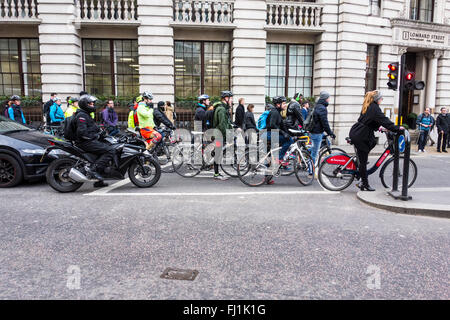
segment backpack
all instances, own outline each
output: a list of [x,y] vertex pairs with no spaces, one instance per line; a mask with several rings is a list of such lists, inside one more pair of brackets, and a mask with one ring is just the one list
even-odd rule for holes
[[76,123],[76,119],[75,115],[72,115],[64,120],[63,123],[63,135],[65,139],[70,141],[74,141],[77,139],[76,130],[76,126],[75,128]]
[[270,111],[271,110],[265,110],[258,119],[257,124],[257,129],[260,130],[266,129],[267,125],[267,119],[269,115]]
[[309,112],[307,117],[304,122],[303,128],[308,132],[309,132],[312,130],[313,130],[315,122],[314,119],[315,108],[313,107],[311,107],[311,109]]
[[8,110],[9,112],[9,107],[10,107],[7,103],[4,107],[3,116],[7,118],[9,118],[9,114]]

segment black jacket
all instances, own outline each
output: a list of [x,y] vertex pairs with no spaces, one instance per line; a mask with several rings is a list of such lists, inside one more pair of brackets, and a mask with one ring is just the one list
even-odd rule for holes
[[276,130],[280,130],[279,134],[284,136],[285,138],[289,138],[290,136],[280,113],[280,110],[275,107],[269,107],[270,112],[266,121],[267,123],[266,127],[267,131]]
[[258,131],[257,129],[255,120],[253,112],[247,111],[244,116],[244,127],[245,131],[250,130],[248,129],[253,129],[257,131]]
[[45,103],[43,107],[43,113],[46,117],[47,123],[50,123],[51,121],[49,113],[50,111],[50,107],[53,105],[54,101],[50,99],[50,100]]
[[210,109],[212,110],[207,110],[205,114],[205,117],[206,129],[209,129],[213,128],[214,110],[215,109]]
[[153,113],[154,121],[155,124],[158,128],[162,122],[165,126],[171,129],[173,129],[175,128],[173,124],[167,117],[158,107],[154,107]]
[[450,130],[450,116],[447,115],[449,114],[445,114],[445,117],[443,114],[439,114],[436,119],[436,124],[439,134],[442,130],[443,131],[447,134]]
[[319,99],[314,109],[314,116],[313,120],[314,122],[314,126],[312,130],[311,129],[311,133],[315,134],[319,134],[325,132],[329,135],[333,135],[333,133],[330,127],[328,120],[328,113],[327,108],[328,104],[325,100]]
[[90,115],[85,111],[81,109],[78,109],[75,115],[76,133],[76,142],[80,143],[91,140],[98,140],[99,136],[100,129]]
[[350,137],[353,143],[357,149],[364,152],[368,152],[375,147],[376,143],[374,132],[378,130],[380,126],[382,126],[387,129],[395,132],[399,131],[399,126],[397,126],[387,118],[381,110],[378,104],[373,101],[368,108],[365,114],[361,114],[358,120],[358,122],[353,125],[350,131]]
[[196,121],[201,121],[202,123],[202,131],[204,131],[207,129],[206,120],[206,107],[198,104],[195,112],[194,119]]
[[239,128],[243,129],[245,114],[245,110],[243,105],[239,104],[236,110],[235,117],[235,126],[236,124]]
[[299,125],[303,127],[303,121],[304,121],[301,110],[300,104],[296,101],[293,101],[289,103],[287,110],[285,124],[286,122],[286,127],[290,129],[297,130],[299,129]]

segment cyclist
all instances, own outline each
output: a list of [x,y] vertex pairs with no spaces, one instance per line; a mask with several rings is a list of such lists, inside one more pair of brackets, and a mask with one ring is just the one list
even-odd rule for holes
[[130,110],[128,118],[128,128],[135,129],[139,127],[139,124],[137,116],[137,111],[138,105],[143,99],[142,95],[136,97],[133,102],[129,104],[129,110]]
[[46,123],[49,124],[51,120],[49,114],[50,108],[54,103],[57,96],[57,94],[55,93],[51,93],[50,98],[44,105],[43,108],[43,114],[45,118]]
[[172,130],[175,130],[176,128],[172,122],[168,119],[166,115],[163,111],[162,109],[165,105],[164,101],[159,101],[156,107],[153,108],[153,112],[154,120],[156,127],[160,127],[162,123],[163,124],[168,128]]
[[359,170],[361,183],[356,185],[363,191],[376,191],[368,184],[367,165],[368,157],[370,150],[376,146],[376,142],[374,132],[382,126],[391,131],[397,132],[405,128],[397,126],[388,119],[381,110],[379,105],[380,105],[383,99],[382,95],[377,91],[371,91],[366,93],[363,104],[360,116],[357,122],[352,127],[349,135],[352,142],[356,147],[359,164]]
[[282,96],[278,96],[273,98],[273,106],[269,107],[270,112],[266,121],[267,123],[267,139],[271,141],[272,130],[279,130],[279,143],[282,147],[279,153],[279,161],[285,166],[289,163],[282,163],[283,158],[290,145],[294,142],[290,135],[280,113],[287,108],[286,101],[287,101],[286,97]]
[[61,99],[59,98],[55,98],[55,102],[54,103],[50,108],[49,114],[51,122],[50,121],[50,125],[55,126],[57,126],[61,124],[61,123],[65,118],[64,113],[61,107]]
[[69,97],[71,98],[67,100],[68,104],[68,106],[65,112],[65,118],[67,118],[75,114],[79,107],[78,105],[79,99],[75,97]]
[[[199,95],[197,106],[194,117],[194,121],[196,121],[201,122],[202,126],[200,131],[204,132],[207,128],[206,121],[206,113],[208,108],[210,104],[210,98],[208,95],[204,94],[200,96]],[[194,129],[197,131],[197,128]]]
[[142,95],[143,101],[139,102],[136,112],[139,124],[141,136],[145,139],[146,147],[148,150],[152,149],[155,144],[162,140],[162,135],[155,129],[153,102],[152,103],[153,97],[152,93],[144,92]]
[[75,142],[77,146],[85,151],[99,156],[92,167],[87,169],[89,175],[98,180],[94,185],[94,187],[103,187],[107,185],[101,175],[104,171],[110,160],[112,160],[114,156],[114,149],[106,143],[99,141],[100,135],[100,130],[90,115],[90,113],[94,112],[96,108],[94,104],[97,98],[89,95],[85,95],[80,98],[79,105],[80,109],[75,113],[76,140]]
[[294,97],[289,104],[287,108],[286,117],[285,124],[286,122],[286,127],[290,129],[297,130],[300,128],[298,127],[303,127],[303,122],[304,120],[302,114],[302,110],[299,102],[302,96],[300,93],[296,93]]
[[21,100],[20,96],[14,95],[10,97],[10,101],[11,103],[9,108],[8,109],[8,115],[11,120],[21,123],[26,124],[26,122],[22,109],[20,105],[21,104]]
[[[221,102],[214,104],[214,109],[212,125],[213,128],[218,130],[221,132],[223,141],[222,142],[216,141],[216,145],[222,150],[223,146],[226,142],[226,131],[233,128],[231,119],[230,110],[232,107],[233,97],[233,93],[230,91],[221,91]],[[229,179],[219,173],[219,164],[215,162],[214,165],[214,179],[224,181]]]

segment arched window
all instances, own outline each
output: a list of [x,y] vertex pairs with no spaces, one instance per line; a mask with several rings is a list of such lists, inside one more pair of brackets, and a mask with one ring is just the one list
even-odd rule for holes
[[422,21],[427,22],[433,22],[434,6],[434,0],[410,0],[410,19]]

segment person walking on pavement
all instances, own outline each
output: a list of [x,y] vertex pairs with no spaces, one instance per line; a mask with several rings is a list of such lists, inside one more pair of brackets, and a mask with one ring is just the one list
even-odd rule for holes
[[434,125],[435,120],[434,119],[431,115],[431,109],[427,107],[423,113],[417,118],[417,124],[419,127],[419,136],[418,151],[421,152],[425,152],[425,148],[428,136],[431,130],[431,129]]
[[336,138],[335,134],[334,134],[329,125],[328,118],[328,113],[327,108],[329,104],[330,95],[327,91],[322,91],[316,104],[314,111],[313,124],[314,122],[313,128],[310,133],[310,137],[312,142],[311,158],[312,157],[314,163],[315,163],[321,146],[324,132],[334,139]]
[[306,120],[309,113],[310,107],[310,105],[308,101],[306,101],[302,103],[302,107],[301,111],[303,119]]
[[[450,118],[447,113],[447,109],[445,107],[441,107],[441,112],[437,117],[436,121],[436,125],[438,132],[437,152],[441,152],[447,153],[447,144],[450,127]],[[442,145],[442,150],[441,148]]]
[[107,131],[109,135],[114,136],[118,134],[119,130],[117,126],[118,122],[118,116],[114,109],[114,101],[112,100],[108,100],[106,105],[101,115],[102,115],[102,121],[105,126]]
[[245,102],[245,99],[240,97],[238,106],[236,109],[235,116],[235,120],[234,122],[237,127],[241,129],[245,129],[242,127],[244,126],[245,110],[244,106]]
[[164,112],[166,116],[169,120],[173,124],[175,125],[175,111],[173,107],[172,106],[170,101],[166,101],[165,105],[165,109]]
[[359,165],[359,172],[361,181],[362,182],[356,185],[363,191],[376,191],[368,183],[367,165],[369,152],[376,146],[376,139],[374,134],[381,126],[391,131],[397,132],[405,128],[397,126],[387,118],[381,110],[379,105],[382,103],[383,99],[382,95],[377,91],[371,91],[366,93],[363,104],[360,116],[357,122],[352,127],[349,135],[352,142],[356,148]]

